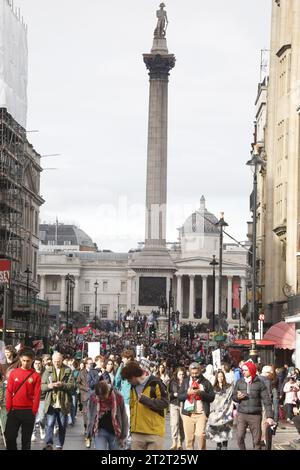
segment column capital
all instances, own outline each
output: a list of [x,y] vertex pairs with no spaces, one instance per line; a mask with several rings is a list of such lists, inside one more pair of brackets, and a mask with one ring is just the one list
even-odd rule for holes
[[178,278],[180,278],[184,275],[181,273],[175,273],[175,276]]
[[231,274],[227,275],[226,274],[227,279],[228,279],[232,280],[234,276]]
[[189,274],[190,279],[194,279],[196,275],[194,274]]
[[201,274],[202,279],[206,279],[207,281],[208,275],[206,274]]

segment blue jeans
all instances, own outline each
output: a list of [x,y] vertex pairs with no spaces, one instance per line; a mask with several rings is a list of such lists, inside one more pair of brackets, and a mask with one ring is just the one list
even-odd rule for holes
[[57,421],[59,427],[58,438],[58,442],[57,447],[63,447],[65,440],[66,431],[68,420],[68,416],[63,414],[60,409],[57,409],[50,406],[47,413],[46,417],[47,421],[46,438],[46,444],[53,444],[53,439],[54,427]]
[[95,442],[95,446],[96,450],[119,450],[119,445],[115,435],[110,433],[104,429],[100,429],[97,434],[94,438]]
[[75,419],[77,412],[77,394],[72,394],[71,397],[72,401],[71,402],[71,408],[68,420],[68,424],[73,425],[75,424]]

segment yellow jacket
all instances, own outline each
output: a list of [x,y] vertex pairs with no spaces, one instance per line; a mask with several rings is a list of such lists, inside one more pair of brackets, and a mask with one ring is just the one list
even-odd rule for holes
[[165,432],[165,411],[167,408],[169,403],[167,389],[161,380],[154,376],[150,376],[142,392],[140,399],[138,397],[135,387],[131,387],[130,404],[130,423],[131,433],[139,433],[153,435],[158,435],[164,438]]

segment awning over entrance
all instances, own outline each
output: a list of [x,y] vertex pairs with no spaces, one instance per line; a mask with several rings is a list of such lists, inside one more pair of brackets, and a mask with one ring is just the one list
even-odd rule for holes
[[[256,345],[259,346],[275,346],[276,348],[276,342],[270,340],[266,340],[262,339],[264,340],[256,340]],[[249,339],[236,339],[233,344],[235,344],[243,346],[251,346],[251,340]]]
[[280,349],[288,349],[292,350],[295,349],[295,324],[292,324],[282,321],[275,324],[268,330],[264,336],[264,339],[266,340],[275,341],[275,348]]

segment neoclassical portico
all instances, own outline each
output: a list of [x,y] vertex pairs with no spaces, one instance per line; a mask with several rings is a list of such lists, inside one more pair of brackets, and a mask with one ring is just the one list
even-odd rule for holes
[[[193,321],[198,320],[204,323],[209,322],[209,317],[213,310],[213,276],[207,272],[205,273],[186,273],[176,272],[176,309],[182,313],[182,318],[189,321]],[[226,313],[228,322],[235,321],[233,317],[233,306],[235,303],[236,310],[241,306],[245,305],[246,301],[246,282],[245,277],[238,274],[224,274],[222,285],[222,311]],[[219,298],[218,294],[219,290],[219,278],[216,274],[215,281],[215,311],[217,314],[219,306],[218,303]],[[240,297],[237,300],[237,291],[238,293],[241,287]],[[234,290],[236,295],[234,296]]]

